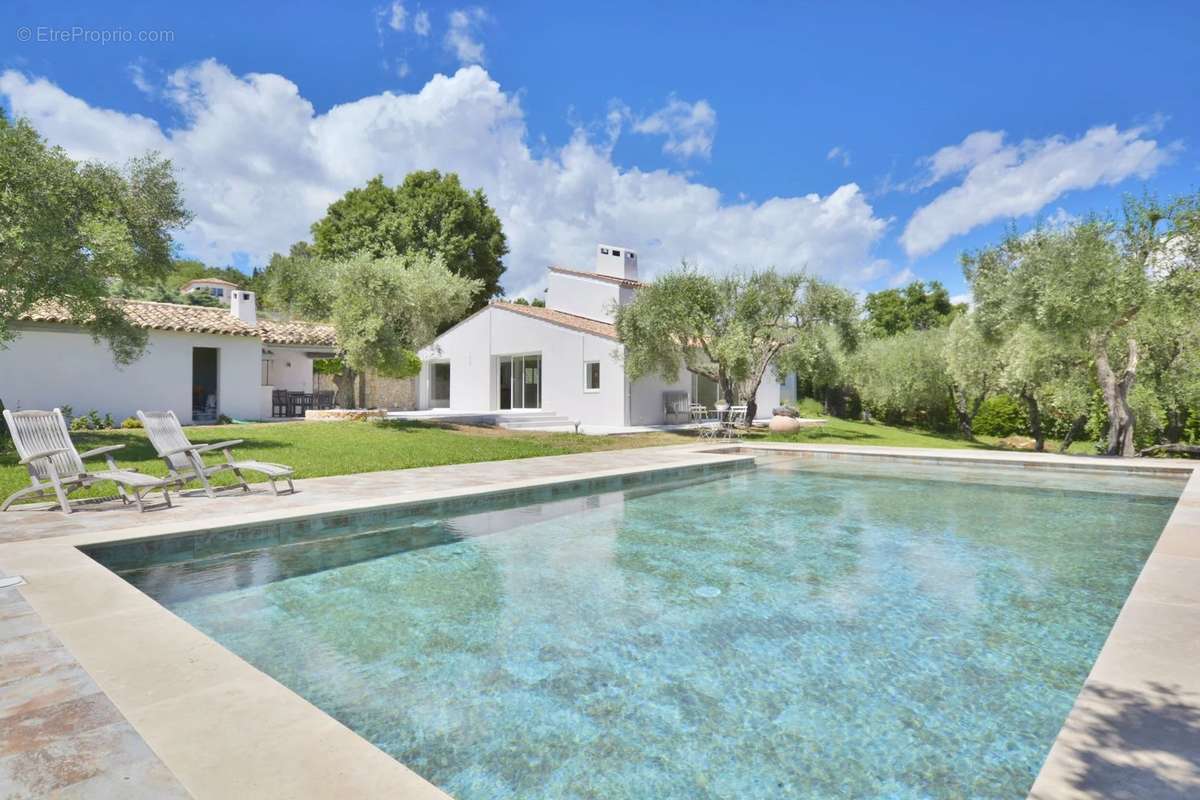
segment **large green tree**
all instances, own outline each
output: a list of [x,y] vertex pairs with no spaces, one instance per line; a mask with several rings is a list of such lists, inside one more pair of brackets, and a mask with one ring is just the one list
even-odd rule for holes
[[146,343],[146,332],[132,326],[118,307],[108,301],[112,278],[133,285],[152,285],[165,279],[171,268],[172,233],[189,221],[169,162],[151,154],[130,161],[123,170],[108,165],[73,161],[61,148],[50,146],[25,119],[10,120],[0,112],[0,345],[14,337],[12,324],[39,302],[54,301],[97,340],[106,340],[117,363],[127,363],[139,357]]
[[312,225],[314,255],[327,260],[346,259],[362,251],[374,257],[422,255],[440,258],[454,274],[479,282],[470,306],[476,310],[501,292],[500,280],[505,269],[502,260],[509,250],[500,220],[481,189],[466,190],[456,174],[430,170],[410,173],[398,187],[387,187],[380,176],[372,179],[364,187],[353,189],[329,206],[326,216]]
[[905,422],[933,428],[945,427],[951,413],[951,396],[946,355],[947,331],[943,328],[933,328],[926,330],[910,330],[886,337],[873,337],[864,340],[847,365],[850,381],[865,407],[874,414],[894,422]]
[[616,322],[618,336],[625,348],[626,373],[633,379],[654,373],[669,381],[677,380],[683,368],[715,381],[725,401],[732,404],[740,387],[746,400],[748,420],[757,412],[755,394],[772,368],[778,369],[783,352],[804,334],[813,335],[818,326],[828,324],[853,325],[854,297],[804,274],[782,274],[772,270],[715,278],[686,266],[661,277],[639,291],[633,302],[618,308]]
[[1200,290],[1195,245],[1195,199],[1188,199],[1164,206],[1152,198],[1127,200],[1121,224],[1095,216],[1061,229],[1039,228],[1019,236],[1014,230],[1000,245],[964,255],[964,272],[972,287],[978,311],[992,326],[1012,328],[1025,323],[1070,350],[1084,350],[1090,357],[1107,412],[1108,431],[1107,454],[1128,456],[1136,453],[1135,436],[1134,389],[1148,343],[1158,339],[1178,341],[1178,333],[1172,329],[1176,316],[1161,310],[1170,308],[1195,309],[1200,301]]
[[339,352],[336,363],[322,368],[333,373],[342,404],[355,405],[354,394],[355,377],[369,371],[392,377],[409,377],[421,369],[415,351],[431,342],[439,326],[464,314],[479,286],[478,282],[452,273],[439,256],[431,257],[423,253],[375,258],[363,252],[338,262],[313,258],[304,248],[293,248],[293,256],[277,256],[268,272],[268,293],[276,307],[309,319],[326,319],[336,329]]
[[946,288],[939,281],[932,281],[928,285],[920,281],[914,281],[905,287],[889,289],[868,294],[864,302],[866,313],[866,329],[873,336],[890,336],[907,330],[925,330],[948,325],[957,316],[965,312],[966,304],[953,303]]

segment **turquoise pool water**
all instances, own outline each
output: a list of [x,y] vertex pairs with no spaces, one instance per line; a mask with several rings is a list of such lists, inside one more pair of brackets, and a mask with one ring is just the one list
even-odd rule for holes
[[[1181,489],[1181,483],[1051,476],[1032,487],[1017,473],[984,484],[986,473],[889,465],[820,464],[783,458],[744,472],[520,504],[519,497],[455,515],[394,520],[369,532],[166,563],[161,549],[121,574],[186,620],[458,798],[1023,798]],[[1064,482],[1098,491],[1065,491]]]

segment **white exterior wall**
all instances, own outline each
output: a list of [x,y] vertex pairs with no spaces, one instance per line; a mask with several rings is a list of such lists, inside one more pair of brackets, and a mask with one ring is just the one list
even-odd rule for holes
[[235,418],[256,419],[260,417],[261,345],[259,338],[151,331],[145,353],[137,362],[121,367],[115,364],[106,344],[93,342],[89,335],[69,326],[46,326],[26,329],[6,348],[0,348],[0,397],[10,409],[49,409],[69,403],[77,415],[94,409],[101,414],[111,414],[118,422],[139,410],[173,410],[184,423],[192,420],[192,347],[218,348],[218,412]]
[[268,385],[274,388],[295,391],[312,392],[314,387],[313,374],[313,361],[305,355],[305,350],[291,349],[274,345],[269,345],[265,348],[263,358],[269,362],[268,375]]
[[769,419],[772,415],[773,409],[781,404],[782,388],[772,368],[768,368],[767,374],[764,378],[755,395],[756,405],[756,419]]
[[[445,333],[419,354],[424,362],[420,379],[418,405],[422,410],[430,407],[430,361],[450,361],[450,409],[458,411],[492,411],[499,410],[497,356],[541,354],[542,360],[542,409],[591,425],[620,426],[625,424],[625,385],[623,367],[614,354],[618,344],[609,339],[577,331],[510,311],[489,307]],[[601,370],[600,391],[584,392],[584,361],[599,361]]]
[[668,382],[657,376],[645,376],[630,384],[628,425],[650,425],[663,424],[665,420],[665,407],[663,395],[664,391],[679,391],[688,392],[690,401],[691,375],[686,371],[681,371],[680,379],[674,382]]
[[547,307],[556,310],[601,321],[613,322],[616,303],[623,299],[621,287],[617,284],[574,276],[550,271],[548,275],[548,290],[546,294]]
[[780,385],[780,404],[793,403],[797,401],[797,383],[795,373],[789,373],[785,378],[783,384]]

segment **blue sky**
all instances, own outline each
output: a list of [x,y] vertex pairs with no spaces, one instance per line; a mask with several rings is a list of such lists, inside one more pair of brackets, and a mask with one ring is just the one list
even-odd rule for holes
[[[805,267],[857,289],[878,289],[915,277],[940,280],[962,293],[958,253],[994,239],[1006,224],[1117,208],[1122,192],[1181,193],[1200,189],[1200,17],[1193,4],[1011,3],[965,9],[959,4],[680,3],[537,4],[345,3],[333,8],[307,2],[246,10],[239,4],[11,4],[1,11],[0,101],[79,157],[121,160],[151,147],[173,158],[197,222],[178,238],[187,251],[215,264],[255,265],[302,236],[330,199],[379,172],[392,182],[416,168],[452,169],[489,192],[513,240],[506,289],[512,294],[537,292],[546,263],[586,264],[595,241],[638,247],[647,271],[662,270],[686,257],[715,272],[756,266]],[[95,42],[106,33],[132,41]]]

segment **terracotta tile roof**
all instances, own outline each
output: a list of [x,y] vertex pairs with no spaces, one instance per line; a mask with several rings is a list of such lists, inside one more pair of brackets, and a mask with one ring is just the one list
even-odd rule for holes
[[556,273],[596,280],[621,286],[625,288],[640,288],[646,284],[638,280],[617,277],[595,272],[587,272],[554,266],[550,266],[549,270]]
[[614,340],[617,338],[616,328],[613,324],[547,308],[522,305],[501,301],[493,301],[491,306],[505,310],[511,311],[575,330]]
[[[227,308],[185,305],[137,300],[115,299],[111,302],[120,306],[131,323],[138,328],[161,330],[229,335],[254,336],[258,335],[257,329],[232,316]],[[36,322],[67,323],[75,322],[66,307],[56,301],[40,303],[21,316],[21,320]]]
[[302,321],[278,321],[259,318],[257,328],[264,342],[269,344],[288,345],[306,345],[336,347],[337,342],[335,330],[331,325]]
[[[265,343],[288,345],[336,346],[336,337],[332,327],[324,324],[298,321],[279,321],[260,319],[257,326],[252,326],[233,316],[227,307],[197,306],[125,299],[114,299],[134,326],[145,329],[224,335],[261,337]],[[40,303],[20,317],[22,321],[71,324],[75,322],[66,307],[56,301]]]

